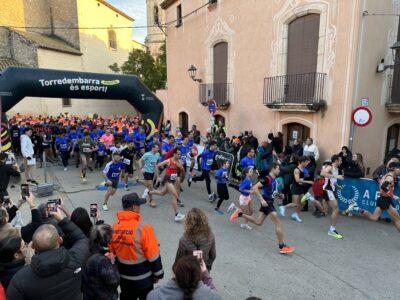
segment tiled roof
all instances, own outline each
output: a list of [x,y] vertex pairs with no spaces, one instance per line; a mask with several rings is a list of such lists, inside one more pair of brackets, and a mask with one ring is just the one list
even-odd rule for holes
[[0,59],[0,71],[2,71],[6,68],[10,66],[25,66],[24,64],[20,63],[17,61],[13,59],[2,57]]
[[78,55],[82,55],[82,53],[77,49],[71,46],[64,41],[59,38],[55,36],[51,36],[37,33],[33,32],[14,30],[18,34],[32,41],[37,44],[41,48],[53,50],[71,54]]

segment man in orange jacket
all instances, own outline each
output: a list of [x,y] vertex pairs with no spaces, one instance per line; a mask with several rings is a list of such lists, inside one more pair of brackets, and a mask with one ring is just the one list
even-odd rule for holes
[[113,225],[114,232],[112,240],[110,244],[110,251],[115,255],[118,268],[120,274],[121,300],[130,299],[146,299],[147,294],[153,289],[153,284],[163,277],[164,273],[159,249],[159,245],[152,226],[148,224],[143,224],[140,212],[140,206],[146,203],[146,199],[140,198],[135,192],[122,196],[122,202],[123,210],[117,213],[118,222]]

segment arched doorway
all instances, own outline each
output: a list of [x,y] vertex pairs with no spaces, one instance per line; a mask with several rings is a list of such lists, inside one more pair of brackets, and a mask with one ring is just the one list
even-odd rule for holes
[[188,114],[185,112],[180,112],[179,115],[179,126],[181,130],[181,131],[184,135],[188,134],[189,128],[189,121]]
[[299,123],[288,123],[283,126],[283,133],[285,138],[286,136],[286,144],[292,146],[295,139],[297,139],[301,142],[305,142],[305,141],[309,136],[310,138],[310,129],[309,127]]
[[386,147],[385,152],[385,156],[388,156],[394,149],[398,149],[399,145],[400,125],[399,123],[398,123],[389,127],[387,132]]

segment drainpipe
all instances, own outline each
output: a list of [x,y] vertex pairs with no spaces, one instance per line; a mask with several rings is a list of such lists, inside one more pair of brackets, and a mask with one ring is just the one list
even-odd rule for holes
[[[355,109],[359,94],[360,79],[361,59],[361,52],[364,41],[365,21],[365,17],[364,13],[365,9],[365,0],[361,0],[362,2],[362,11],[363,13],[361,21],[361,35],[360,40],[357,51],[357,62],[356,73],[355,88],[354,95],[355,99],[352,102],[352,110],[354,110]],[[351,124],[349,140],[348,146],[350,150],[351,151],[352,151],[355,132],[355,125],[354,125],[352,120],[350,120]]]

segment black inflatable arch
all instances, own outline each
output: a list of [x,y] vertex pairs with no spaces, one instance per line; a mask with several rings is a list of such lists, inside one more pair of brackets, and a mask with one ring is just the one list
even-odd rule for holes
[[147,134],[150,135],[161,126],[163,115],[163,104],[136,76],[115,74],[104,74],[35,68],[9,67],[4,70],[0,77],[0,91],[2,110],[3,113],[8,111],[25,97],[71,98],[90,99],[126,100],[141,113],[143,119]]

